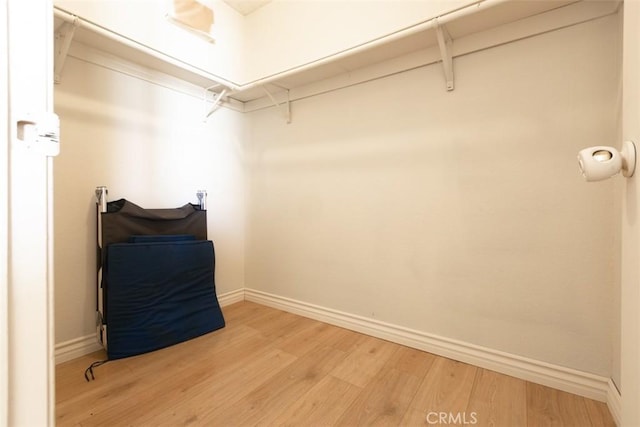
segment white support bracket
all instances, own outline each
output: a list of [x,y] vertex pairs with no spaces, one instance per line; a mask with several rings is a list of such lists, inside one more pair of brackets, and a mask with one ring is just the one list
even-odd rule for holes
[[290,94],[289,89],[283,89],[286,93],[286,100],[281,103],[278,102],[268,89],[263,85],[262,88],[275,106],[281,109],[283,116],[285,119],[287,124],[291,124],[291,105]]
[[79,25],[79,20],[75,16],[72,22],[64,22],[61,27],[60,31],[56,32],[55,39],[54,75],[54,83],[59,84],[61,81],[61,75],[68,53],[76,29]]
[[[213,105],[209,108],[207,113],[206,113],[203,121],[205,121],[220,107],[225,96],[227,92],[227,88],[223,88],[220,92],[217,93],[213,92]],[[210,87],[205,88],[204,97],[205,107],[207,104],[207,97],[208,93],[214,91],[212,90],[219,87],[222,85],[215,85]]]
[[452,91],[454,87],[453,63],[452,48],[453,41],[443,25],[440,25],[436,17],[434,22],[440,53],[441,55],[446,84],[447,91]]

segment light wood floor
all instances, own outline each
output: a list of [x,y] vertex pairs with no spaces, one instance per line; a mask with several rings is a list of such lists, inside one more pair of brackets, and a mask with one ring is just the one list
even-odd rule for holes
[[86,383],[83,374],[88,364],[105,356],[99,352],[57,366],[56,373],[56,417],[58,426],[253,426],[331,426],[379,425],[386,426],[469,425],[514,427],[521,426],[615,426],[605,404],[385,341],[249,302],[242,302],[222,308],[228,325],[223,329],[184,343],[144,355],[109,362],[95,370],[96,380]]

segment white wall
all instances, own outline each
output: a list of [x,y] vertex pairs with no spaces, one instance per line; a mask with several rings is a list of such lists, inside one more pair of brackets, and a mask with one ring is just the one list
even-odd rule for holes
[[[620,245],[619,249],[615,254],[617,261],[617,274],[615,280],[618,285],[615,288],[612,295],[613,301],[612,311],[613,315],[611,335],[612,337],[612,363],[611,378],[618,390],[620,390],[622,381],[621,368],[622,351],[621,346],[621,312],[622,302],[621,287],[623,270],[622,261],[623,252],[622,221],[619,221],[619,227]],[[616,47],[618,54],[618,62],[617,67],[620,71],[620,81],[621,85],[619,90],[620,104],[619,108],[622,110],[622,73],[623,51],[623,24],[624,18],[623,7],[621,7],[617,15],[617,19],[618,43]],[[625,186],[629,184],[629,179],[624,179],[622,184],[618,186],[617,190],[615,203],[620,206],[622,216],[624,209],[623,204],[625,190]],[[618,132],[615,140],[608,145],[621,146],[622,137],[623,131],[622,114],[618,112]]]
[[[637,171],[634,177],[626,182],[623,201],[622,218],[623,245],[622,254],[622,280],[621,289],[622,355],[621,359],[622,381],[622,424],[626,426],[640,425],[640,366],[638,362],[640,358],[640,272],[638,260],[640,256],[639,225],[640,197],[639,175]],[[629,1],[624,4],[624,53],[623,76],[623,138],[633,140],[640,148],[640,82],[637,78],[640,74],[640,2]]]
[[227,109],[220,110],[203,124],[204,107],[200,98],[191,96],[106,69],[69,57],[66,64],[61,85],[55,86],[55,108],[60,117],[62,138],[61,154],[55,161],[55,224],[56,342],[61,343],[94,333],[95,319],[95,186],[108,186],[110,200],[125,198],[141,206],[151,208],[170,208],[197,201],[195,193],[198,189],[208,189],[208,232],[216,247],[216,282],[218,294],[241,288],[244,284],[244,189],[242,156],[243,124],[241,114]]
[[[9,194],[8,190],[10,177],[9,170],[9,149],[8,142],[10,138],[9,128],[10,120],[8,107],[9,103],[8,55],[8,34],[4,31],[0,31],[0,86],[0,134],[2,138],[0,153],[0,274],[0,318],[0,425],[7,425],[9,418],[9,328],[8,304],[9,296],[9,249],[8,244],[9,222]],[[8,20],[6,8],[0,6],[0,27],[8,28]]]
[[247,238],[246,283],[249,288],[605,376],[611,375],[612,300],[617,283],[620,209],[615,202],[620,180],[586,184],[576,169],[576,153],[582,147],[616,142],[619,108],[619,76],[617,19],[613,16],[455,59],[456,91],[447,93],[439,64],[293,103],[293,122],[288,126],[272,108],[249,114],[251,153]]

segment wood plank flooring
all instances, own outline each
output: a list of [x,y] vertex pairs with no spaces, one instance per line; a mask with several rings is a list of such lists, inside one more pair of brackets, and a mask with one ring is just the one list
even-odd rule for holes
[[147,354],[110,362],[95,369],[96,380],[86,383],[83,373],[90,363],[105,358],[104,353],[99,352],[56,366],[56,421],[59,426],[381,426],[469,425],[506,427],[569,426],[616,426],[605,404],[448,359],[253,303],[242,302],[222,308],[227,324],[225,328],[187,342]]

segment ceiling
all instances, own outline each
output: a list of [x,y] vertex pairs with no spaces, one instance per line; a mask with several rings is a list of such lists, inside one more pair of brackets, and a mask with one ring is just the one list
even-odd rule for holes
[[251,13],[265,5],[271,2],[271,0],[222,0],[227,4],[240,13],[245,16]]

